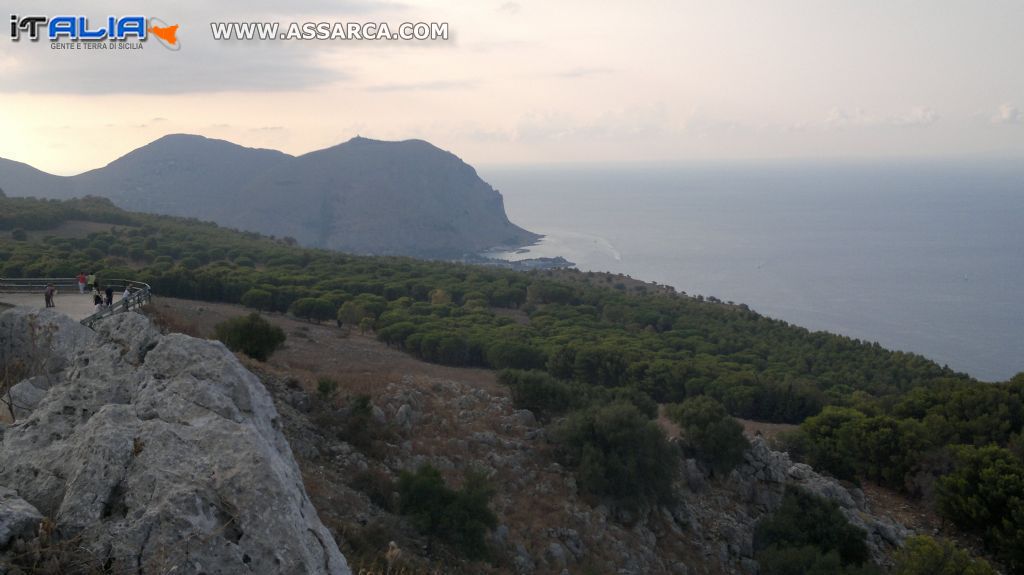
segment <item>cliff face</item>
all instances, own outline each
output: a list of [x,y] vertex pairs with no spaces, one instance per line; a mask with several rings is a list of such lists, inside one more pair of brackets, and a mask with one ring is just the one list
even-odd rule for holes
[[261,383],[223,345],[178,334],[160,335],[143,316],[128,312],[99,323],[96,333],[55,312],[17,308],[0,314],[0,365],[32,376],[11,390],[21,418],[3,431],[0,447],[0,566],[43,556],[59,562],[62,548],[70,549],[81,565],[144,573],[350,573],[346,561],[309,500],[271,398]]
[[474,169],[454,155],[421,140],[391,142],[357,138],[337,146],[313,152],[279,165],[246,187],[247,201],[231,207],[237,225],[297,238],[302,244],[361,253],[431,256],[460,255],[503,245],[514,246],[532,243],[539,237],[511,223],[505,213],[502,196],[479,177]]

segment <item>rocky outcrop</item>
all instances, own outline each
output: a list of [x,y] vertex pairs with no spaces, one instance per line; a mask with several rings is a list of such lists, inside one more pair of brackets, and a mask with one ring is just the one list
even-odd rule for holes
[[[0,314],[0,361],[13,362],[29,356],[34,378],[19,384],[28,400],[21,407],[23,417],[3,432],[0,456],[0,508],[20,509],[20,521],[0,520],[0,547],[8,544],[2,539],[22,536],[45,515],[51,540],[74,541],[76,554],[114,571],[205,573],[350,573],[346,561],[308,498],[272,400],[263,385],[223,345],[178,334],[160,335],[142,315],[125,312],[98,323],[95,333],[52,311],[16,309]],[[41,344],[23,335],[33,328],[50,335]]]
[[834,479],[817,473],[809,465],[793,462],[787,453],[771,450],[761,437],[752,440],[743,462],[722,481],[711,482],[693,459],[682,463],[683,484],[689,485],[683,492],[682,515],[689,517],[690,524],[700,536],[701,546],[709,553],[717,553],[721,561],[738,572],[749,571],[753,568],[753,532],[758,521],[778,509],[787,486],[797,487],[836,503],[851,524],[865,531],[867,544],[873,560],[880,565],[891,565],[891,555],[912,532],[887,516],[871,511],[861,489],[846,487]]
[[[530,411],[516,410],[505,388],[478,381],[463,381],[409,373],[372,389],[372,410],[382,439],[368,454],[344,442],[331,427],[345,421],[347,408],[327,405],[274,374],[260,373],[269,390],[278,398],[285,428],[303,467],[326,486],[313,495],[329,524],[356,537],[364,528],[369,534],[385,532],[406,550],[405,560],[428,543],[402,527],[388,505],[380,506],[379,486],[396,481],[400,473],[428,463],[442,471],[449,481],[457,482],[465,469],[474,469],[490,477],[496,493],[490,504],[499,521],[489,538],[493,551],[504,559],[501,572],[532,575],[590,572],[630,575],[724,573],[737,574],[758,573],[758,565],[754,557],[754,533],[757,523],[779,508],[787,485],[797,486],[837,502],[852,523],[865,529],[874,559],[885,565],[895,545],[908,533],[901,526],[869,508],[863,494],[790,459],[787,454],[771,450],[762,439],[755,438],[741,465],[727,476],[712,476],[693,459],[680,461],[674,504],[627,515],[580,493],[572,471],[552,461],[544,428]],[[351,480],[359,475],[386,478],[370,487]],[[424,556],[418,565],[424,570],[436,565]],[[329,416],[317,417],[323,409]]]
[[752,500],[774,510],[782,499],[780,486],[792,485],[803,489],[825,499],[835,501],[849,522],[866,533],[867,546],[873,560],[880,565],[889,565],[890,550],[900,546],[911,533],[905,527],[885,516],[872,513],[864,496],[864,492],[857,488],[847,488],[834,479],[820,475],[805,463],[793,463],[787,453],[770,450],[762,438],[758,437],[752,443],[734,477],[737,481],[738,490],[748,502]]

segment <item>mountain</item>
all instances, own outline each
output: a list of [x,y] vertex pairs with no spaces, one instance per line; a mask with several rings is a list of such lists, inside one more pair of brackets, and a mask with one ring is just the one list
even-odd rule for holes
[[454,155],[421,140],[393,142],[356,138],[342,144],[296,157],[273,150],[247,148],[225,141],[190,135],[167,135],[100,168],[72,177],[54,176],[20,163],[0,159],[0,187],[10,196],[65,198],[92,195],[107,197],[125,209],[161,214],[194,217],[239,229],[295,238],[302,245],[366,254],[395,254],[428,257],[455,257],[499,246],[517,246],[534,242],[539,236],[512,224],[506,216],[501,195],[479,177],[474,169]]
[[56,198],[68,197],[68,191],[71,187],[69,178],[49,174],[26,164],[0,158],[0,189],[5,196],[14,197],[24,195],[33,195],[41,197]]
[[[72,195],[94,195],[110,197],[117,205],[131,210],[171,215],[198,217],[221,223],[234,212],[238,202],[244,198],[246,184],[275,165],[295,158],[278,151],[248,148],[228,142],[191,135],[169,135],[131,152],[104,167],[73,177]],[[236,222],[235,227],[254,229]]]

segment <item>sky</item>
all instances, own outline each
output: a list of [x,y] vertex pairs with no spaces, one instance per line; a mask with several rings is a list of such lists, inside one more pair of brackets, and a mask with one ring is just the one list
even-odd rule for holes
[[[48,42],[11,42],[4,28],[0,46],[0,156],[66,176],[97,167],[168,133],[190,133],[299,154],[341,143],[357,135],[386,140],[425,139],[476,165],[571,163],[670,162],[800,158],[877,158],[1024,157],[1024,33],[1024,3],[1017,0],[635,0],[627,3],[608,0],[321,0],[289,2],[255,0],[130,2],[122,0],[45,2],[14,0],[5,3],[11,14],[78,14],[102,21],[108,15],[143,14],[179,26],[180,51],[169,51],[150,38],[142,51],[52,50]],[[209,26],[212,21],[448,23],[448,41],[213,41]]]

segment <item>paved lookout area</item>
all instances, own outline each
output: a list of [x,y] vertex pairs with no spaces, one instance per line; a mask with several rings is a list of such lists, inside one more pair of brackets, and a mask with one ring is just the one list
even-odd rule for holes
[[[54,298],[55,310],[62,312],[79,321],[91,315],[96,311],[91,294],[79,294],[76,289],[74,292],[58,292]],[[0,293],[0,304],[5,304],[11,306],[24,306],[38,308],[45,308],[45,303],[43,293],[36,294],[24,293]],[[115,305],[120,298],[118,293],[115,297]]]

